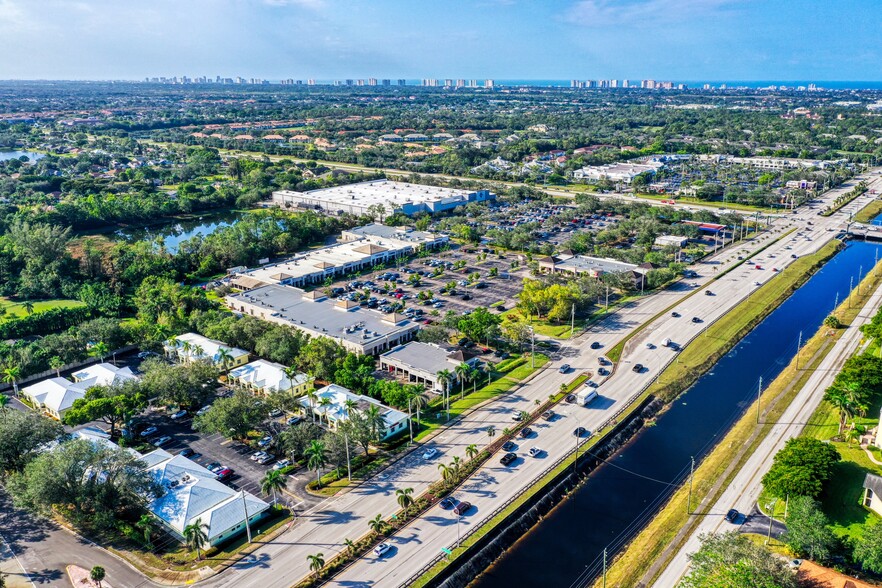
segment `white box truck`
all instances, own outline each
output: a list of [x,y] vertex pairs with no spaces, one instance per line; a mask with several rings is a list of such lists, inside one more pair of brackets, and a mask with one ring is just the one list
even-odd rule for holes
[[594,399],[599,395],[596,390],[590,387],[586,386],[581,389],[576,395],[576,399],[578,403],[584,406],[590,403]]

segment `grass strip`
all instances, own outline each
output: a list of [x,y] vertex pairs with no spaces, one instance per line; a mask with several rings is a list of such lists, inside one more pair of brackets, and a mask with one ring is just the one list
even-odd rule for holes
[[872,201],[859,211],[854,217],[853,221],[860,223],[869,223],[877,216],[882,213],[882,200],[878,199]]
[[[756,427],[755,402],[725,436],[701,462],[695,471],[693,482],[693,504],[700,505],[694,512],[701,513],[701,509],[714,504],[731,481],[778,420],[844,331],[834,331],[834,336],[828,336],[829,328],[821,327],[815,335],[807,341],[799,354],[800,368],[796,368],[796,357],[764,391],[760,401],[765,408],[761,426]],[[652,578],[644,578],[654,566],[653,577],[677,551],[699,522],[699,518],[686,514],[688,488],[683,486],[674,493],[665,506],[616,558],[607,575],[607,580],[610,585],[627,586],[636,585],[642,581],[648,584]],[[873,272],[864,279],[859,287],[838,308],[834,313],[845,325],[854,320],[866,300],[882,280]]]

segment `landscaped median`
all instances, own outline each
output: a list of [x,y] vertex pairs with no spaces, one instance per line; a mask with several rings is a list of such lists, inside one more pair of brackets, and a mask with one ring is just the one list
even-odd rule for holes
[[882,213],[882,200],[878,199],[872,201],[863,208],[856,214],[855,213],[853,221],[860,223],[869,223],[876,217]]
[[[799,354],[765,390],[760,400],[763,409],[760,427],[756,425],[755,406],[746,409],[745,414],[702,461],[694,473],[692,499],[693,513],[701,513],[703,508],[715,503],[734,477],[788,407],[841,334],[841,330],[832,331],[827,327],[822,327],[803,347]],[[607,574],[608,585],[629,586],[650,581],[676,552],[698,523],[698,519],[686,513],[688,490],[685,486],[676,491],[665,506],[616,559]],[[866,277],[859,286],[834,312],[843,324],[849,324],[857,315],[866,300],[882,281],[877,269]],[[737,308],[726,316],[741,314]],[[771,286],[774,280],[762,288]]]

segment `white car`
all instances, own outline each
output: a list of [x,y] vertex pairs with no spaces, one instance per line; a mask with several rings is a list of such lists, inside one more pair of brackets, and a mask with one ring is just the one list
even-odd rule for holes
[[435,448],[429,448],[423,453],[422,458],[426,460],[432,459],[434,457],[438,454],[438,450]]
[[391,549],[391,545],[385,542],[378,545],[374,548],[374,552],[377,557],[381,557],[387,553]]
[[173,420],[179,420],[185,417],[188,413],[188,411],[183,409],[176,412],[169,417]]
[[266,452],[262,451],[258,451],[251,455],[250,458],[253,461],[257,461],[264,458],[264,457],[268,455]]
[[284,468],[290,466],[292,462],[291,461],[290,459],[283,459],[274,464],[272,469],[275,470],[279,470]]
[[543,453],[543,450],[535,446],[529,448],[529,455],[532,457],[537,457]]

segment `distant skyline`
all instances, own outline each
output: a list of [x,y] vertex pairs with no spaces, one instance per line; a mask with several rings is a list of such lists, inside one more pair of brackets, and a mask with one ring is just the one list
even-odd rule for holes
[[442,2],[403,0],[0,0],[0,79],[140,79],[157,76],[217,76],[273,79],[418,78],[571,79],[690,80],[882,81],[882,42],[878,34],[882,13],[878,0],[585,0],[446,0]]

